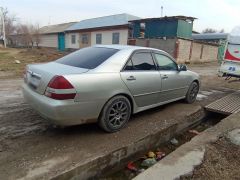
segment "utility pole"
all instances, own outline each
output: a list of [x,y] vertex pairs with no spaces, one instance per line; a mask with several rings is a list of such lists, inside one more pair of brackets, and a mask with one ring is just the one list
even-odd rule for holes
[[163,6],[161,6],[161,17],[163,17]]
[[0,7],[1,11],[1,13],[2,19],[1,17],[2,21],[2,26],[3,36],[4,46],[6,49],[6,41],[5,28],[5,23],[4,16],[3,7]]

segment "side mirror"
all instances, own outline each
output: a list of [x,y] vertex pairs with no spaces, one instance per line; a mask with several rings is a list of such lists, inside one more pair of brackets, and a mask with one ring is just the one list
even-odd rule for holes
[[178,66],[178,70],[181,71],[187,71],[187,66],[185,64],[181,64],[179,65]]

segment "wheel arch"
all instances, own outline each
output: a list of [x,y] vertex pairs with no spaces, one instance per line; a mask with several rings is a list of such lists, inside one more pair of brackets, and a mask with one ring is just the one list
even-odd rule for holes
[[196,79],[192,81],[193,82],[191,83],[196,82],[198,85],[200,89],[200,81],[197,79]]

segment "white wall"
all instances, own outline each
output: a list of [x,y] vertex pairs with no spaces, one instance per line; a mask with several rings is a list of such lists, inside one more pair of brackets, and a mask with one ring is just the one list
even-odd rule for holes
[[40,41],[39,46],[46,47],[53,47],[57,48],[58,46],[58,34],[44,34],[46,35],[41,35],[40,37]]
[[[79,42],[80,40],[79,33],[66,33],[65,36],[65,48],[79,49]],[[71,43],[71,35],[76,35],[76,43],[74,44]]]
[[91,32],[91,45],[96,45],[96,34],[102,34],[102,44],[106,45],[111,44],[112,44],[112,33],[119,32],[120,34],[119,44],[127,45],[128,37],[128,29],[122,29],[120,30],[111,30],[97,31]]
[[[91,37],[89,38],[91,41],[90,46],[96,45],[96,34],[102,34],[102,44],[106,45],[108,44],[112,44],[112,34],[116,32],[116,33],[119,32],[120,34],[119,44],[127,45],[128,39],[128,29],[122,29],[118,30],[109,30],[97,31],[91,32]],[[74,32],[67,32],[65,35],[65,48],[79,49],[80,47],[80,33],[78,32],[72,33]],[[76,36],[76,43],[74,44],[71,43],[71,35],[72,35],[75,34]],[[87,31],[86,33],[88,33]]]

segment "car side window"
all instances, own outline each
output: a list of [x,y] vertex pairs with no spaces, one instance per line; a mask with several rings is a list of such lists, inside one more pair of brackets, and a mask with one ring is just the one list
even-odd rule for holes
[[126,65],[124,70],[133,70],[133,66],[131,58]]
[[152,70],[156,70],[156,69],[151,53],[145,52],[138,52],[140,53],[135,53],[129,61],[125,67],[125,70],[136,70],[134,71],[142,70],[147,71]]
[[158,65],[158,69],[161,70],[174,70],[172,71],[176,70],[174,71],[178,70],[177,64],[171,59],[168,57],[164,55],[160,54],[158,54],[154,53],[154,55]]

